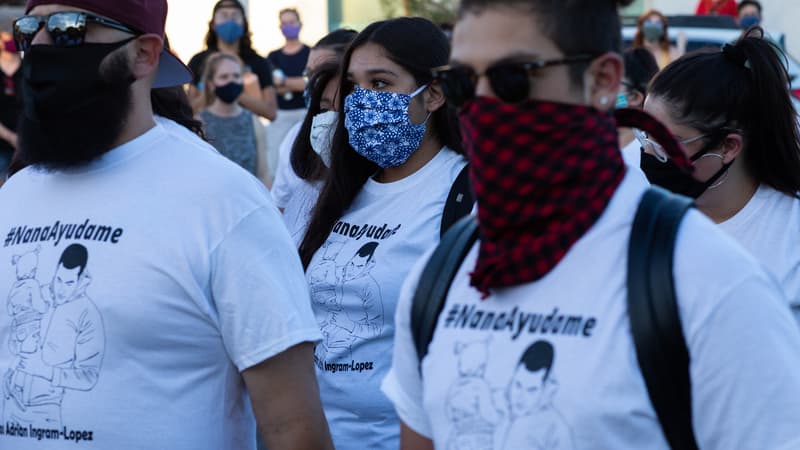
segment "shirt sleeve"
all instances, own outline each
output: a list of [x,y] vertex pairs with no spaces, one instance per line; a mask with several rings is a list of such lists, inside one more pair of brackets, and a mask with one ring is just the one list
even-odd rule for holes
[[213,301],[216,305],[223,342],[233,362],[239,370],[243,371],[302,342],[317,342],[322,338],[312,311],[306,279],[297,253],[276,209],[271,206],[263,206],[249,214],[234,227],[211,255]]
[[416,264],[403,284],[397,306],[395,320],[395,343],[393,353],[392,365],[382,384],[382,391],[394,404],[397,414],[404,424],[420,435],[431,438],[433,433],[429,418],[423,404],[423,387],[419,362],[411,331],[410,320],[413,295],[418,284],[421,273],[432,252],[432,250],[422,257]]
[[[691,359],[690,368],[695,432],[699,446],[704,449],[777,449],[800,448],[800,362],[800,330],[793,318],[776,280],[767,274],[755,260],[730,238],[704,239],[702,233],[712,233],[718,228],[695,210],[687,214],[678,236],[674,273],[682,323]],[[702,255],[714,255],[712,260]]]
[[271,193],[275,205],[280,208],[286,208],[291,198],[294,188],[295,183],[298,178],[291,165],[291,149],[299,133],[303,122],[300,122],[292,127],[281,142],[279,149],[279,154],[278,165]]
[[192,72],[193,76],[192,82],[191,82],[194,86],[198,86],[201,80],[203,68],[203,64],[205,57],[205,53],[198,53],[192,57],[187,65]]
[[247,63],[250,67],[251,71],[258,76],[260,84],[262,90],[273,85],[272,74],[272,65],[267,59],[257,55],[254,55]]

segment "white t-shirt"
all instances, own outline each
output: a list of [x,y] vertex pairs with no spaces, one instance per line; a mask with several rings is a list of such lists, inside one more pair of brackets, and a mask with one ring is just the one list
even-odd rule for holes
[[290,157],[292,147],[299,133],[303,122],[299,122],[289,131],[281,144],[278,166],[271,193],[276,206],[283,209],[283,218],[287,228],[297,247],[301,243],[310,220],[310,215],[315,205],[322,187],[322,181],[312,182],[304,180],[297,176],[291,165]]
[[71,449],[128,450],[155,449],[255,449],[255,426],[250,402],[240,373],[296,344],[319,339],[299,258],[262,183],[175,123],[159,118],[155,127],[81,169],[50,173],[28,168],[11,178],[0,191],[0,229],[5,237],[0,252],[0,292],[8,293],[0,318],[0,410],[2,417],[0,448],[19,450]]
[[628,167],[635,168],[641,172],[640,166],[641,154],[641,145],[637,139],[633,139],[631,142],[621,149],[623,159]]
[[[570,250],[562,261],[540,281],[497,290],[486,301],[468,284],[477,256],[477,244],[469,253],[452,286],[427,354],[420,368],[409,325],[411,297],[425,260],[419,262],[404,286],[396,316],[397,331],[392,369],[382,388],[395,405],[401,419],[414,431],[433,440],[437,449],[668,449],[650,401],[637,361],[630,332],[626,303],[626,266],[629,236],[637,204],[647,185],[628,174],[600,220]],[[691,356],[695,430],[700,449],[800,449],[800,332],[789,313],[778,286],[736,242],[724,235],[698,211],[688,213],[678,235],[674,270],[680,313]]]
[[784,194],[766,185],[761,185],[745,207],[730,219],[719,224],[722,228],[756,257],[777,279],[782,287],[796,317],[800,322],[800,200]]
[[336,449],[398,449],[399,423],[391,403],[380,391],[380,383],[390,366],[394,332],[394,313],[401,285],[414,264],[422,254],[439,242],[442,211],[453,182],[466,163],[463,157],[448,149],[443,149],[427,164],[415,173],[397,182],[384,183],[368,180],[347,212],[335,225],[325,244],[314,256],[307,270],[307,277],[311,291],[312,305],[324,339],[316,346],[315,359],[323,403]]

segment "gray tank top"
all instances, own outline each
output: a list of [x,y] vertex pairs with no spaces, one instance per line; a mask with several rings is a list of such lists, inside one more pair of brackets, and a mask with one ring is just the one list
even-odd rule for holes
[[254,175],[256,174],[256,165],[257,145],[254,128],[254,121],[252,113],[246,110],[234,117],[219,117],[205,110],[200,113],[205,126],[205,130],[210,143],[223,155],[235,162]]

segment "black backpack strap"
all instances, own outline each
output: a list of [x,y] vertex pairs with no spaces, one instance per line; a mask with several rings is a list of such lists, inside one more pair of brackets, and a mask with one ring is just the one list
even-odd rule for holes
[[478,236],[478,227],[477,220],[472,216],[466,216],[454,224],[444,236],[426,264],[418,283],[413,299],[411,311],[411,330],[420,363],[428,351],[428,346],[432,339],[439,316],[444,306],[449,288],[465,257],[476,241]]
[[443,211],[440,228],[440,237],[443,237],[450,227],[463,217],[468,215],[472,211],[474,203],[474,196],[472,193],[469,175],[469,163],[461,171],[455,180],[448,195]]
[[682,330],[673,279],[673,258],[677,233],[684,215],[693,204],[690,199],[672,194],[658,188],[652,188],[644,194],[634,220],[629,247],[627,280],[628,292],[628,314],[638,362],[646,384],[649,396],[667,441],[672,449],[693,450],[698,448],[693,430],[691,397],[690,356]]

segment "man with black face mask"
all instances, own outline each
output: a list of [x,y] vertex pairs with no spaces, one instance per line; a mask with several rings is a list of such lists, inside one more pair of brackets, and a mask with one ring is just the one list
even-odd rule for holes
[[[0,412],[3,418],[0,447],[25,450],[68,448],[78,441],[92,441],[92,447],[128,450],[149,448],[194,449],[255,449],[255,418],[268,448],[332,448],[321,406],[313,366],[313,342],[320,340],[300,261],[278,213],[259,182],[178,123],[153,114],[152,88],[179,86],[192,80],[190,71],[163,46],[167,0],[29,0],[25,15],[15,22],[14,36],[24,55],[24,114],[19,131],[19,162],[26,167],[15,174],[0,191],[0,228],[4,236],[0,257],[0,292],[18,292],[21,284],[42,292],[43,303],[17,295],[13,312],[0,313],[0,343],[19,338],[13,330],[23,314],[35,312],[40,327],[30,332],[27,351],[0,344]],[[86,315],[86,302],[56,302],[60,294],[90,298],[95,309]],[[79,265],[59,260],[67,248],[82,248]]]

